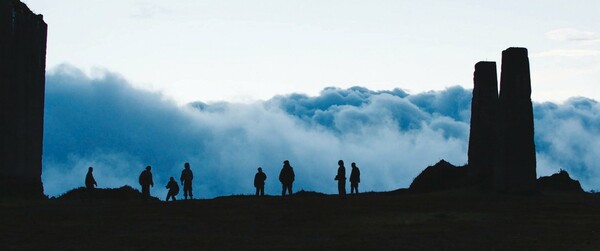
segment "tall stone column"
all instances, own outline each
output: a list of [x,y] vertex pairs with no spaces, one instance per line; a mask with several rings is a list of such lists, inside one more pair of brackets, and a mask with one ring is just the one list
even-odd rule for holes
[[0,0],[0,196],[37,197],[43,196],[43,189],[41,181],[45,80],[47,26],[43,19],[42,15],[37,15],[30,11],[26,5],[17,0]]
[[470,178],[484,188],[491,187],[493,170],[495,162],[497,125],[496,124],[498,97],[498,87],[496,66],[496,62],[479,62],[475,65],[474,80],[474,84],[471,108],[471,113],[470,132],[468,154],[468,169]]
[[502,58],[499,103],[499,114],[498,119],[499,131],[498,135],[496,164],[494,170],[494,187],[498,190],[512,192],[530,192],[535,190],[536,178],[536,162],[534,136],[533,112],[531,98],[531,86],[528,53],[526,48],[508,48],[502,52]]

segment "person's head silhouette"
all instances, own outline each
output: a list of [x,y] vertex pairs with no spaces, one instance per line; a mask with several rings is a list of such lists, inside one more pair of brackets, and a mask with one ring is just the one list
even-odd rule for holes
[[355,162],[352,162],[351,165],[352,167],[356,167],[356,166]]
[[190,169],[190,165],[187,161],[184,165],[185,169]]
[[344,164],[343,160],[339,160],[338,163],[339,166],[343,166]]
[[283,165],[289,165],[289,161],[287,160],[286,159],[283,163],[285,164]]
[[148,171],[152,170],[151,169],[151,166],[147,166],[145,169]]
[[88,169],[89,172],[93,172],[93,167],[90,166]]
[[262,172],[262,168],[260,166],[258,169],[258,172]]
[[170,181],[174,181],[174,177],[170,177]]

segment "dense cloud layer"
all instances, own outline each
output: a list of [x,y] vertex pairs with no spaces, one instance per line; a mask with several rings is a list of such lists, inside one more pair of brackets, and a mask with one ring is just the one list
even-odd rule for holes
[[[338,159],[356,163],[361,169],[361,191],[381,191],[406,187],[423,168],[444,159],[458,165],[466,164],[467,156],[471,92],[460,87],[451,87],[445,90],[411,95],[400,89],[389,91],[374,91],[359,87],[347,89],[326,88],[317,97],[295,94],[275,97],[267,101],[247,104],[197,102],[181,107],[159,93],[136,89],[118,75],[107,72],[93,79],[74,67],[60,66],[47,75],[43,178],[45,194],[55,196],[82,185],[88,166],[94,166],[94,173],[100,187],[117,187],[127,184],[138,188],[137,177],[147,164],[153,167],[155,186],[152,193],[163,198],[166,194],[165,186],[170,175],[178,179],[185,162],[189,162],[195,174],[194,189],[198,197],[207,198],[223,195],[253,193],[253,176],[258,166],[262,166],[267,175],[266,193],[279,194],[281,190],[277,177],[283,160],[289,159],[297,176],[294,188],[332,193],[336,191],[335,177]],[[547,175],[564,168],[581,181],[585,189],[597,189],[599,171],[600,149],[596,147],[600,139],[600,105],[593,100],[577,98],[560,105],[549,103],[535,104],[536,142],[538,149],[538,175]]]

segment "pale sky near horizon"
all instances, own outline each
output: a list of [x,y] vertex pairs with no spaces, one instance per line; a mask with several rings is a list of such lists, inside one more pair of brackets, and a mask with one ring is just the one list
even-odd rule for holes
[[297,92],[315,95],[326,86],[347,87],[362,86],[375,90],[401,88],[413,93],[459,85],[472,89],[473,65],[482,60],[496,61],[500,68],[502,50],[512,46],[527,47],[529,51],[534,101],[561,101],[574,96],[586,96],[600,101],[600,1],[493,1],[316,1],[248,1],[240,0],[210,1],[188,0],[169,1],[139,0],[23,0],[35,13],[42,14],[49,27],[47,58],[47,71],[63,63],[79,67],[93,76],[104,70],[118,73],[139,88],[160,91],[180,104],[193,101],[246,101],[270,98],[275,95]]

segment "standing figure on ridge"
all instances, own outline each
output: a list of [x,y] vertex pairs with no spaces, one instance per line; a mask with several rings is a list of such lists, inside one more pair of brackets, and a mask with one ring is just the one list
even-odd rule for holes
[[295,175],[292,166],[290,165],[288,160],[285,160],[279,176],[279,179],[282,184],[282,196],[285,196],[286,192],[286,190],[288,191],[289,195],[292,195],[292,185],[295,179]]
[[254,185],[256,189],[256,196],[264,196],[264,189],[265,181],[267,178],[266,174],[263,172],[261,167],[259,167],[254,179]]
[[357,195],[358,193],[358,183],[360,183],[360,171],[358,167],[356,166],[355,162],[352,162],[351,166],[352,168],[350,176],[351,190],[351,194],[354,194],[355,191]]
[[151,170],[151,166],[147,166],[144,171],[143,170],[139,177],[139,182],[142,188],[142,193],[146,202],[150,197],[150,187],[154,185]]
[[93,173],[93,167],[90,166],[86,175],[85,182],[86,189],[88,194],[88,197],[90,201],[93,199],[94,187],[98,185],[97,184],[94,177],[93,176],[92,171]]
[[189,194],[190,199],[193,199],[192,187],[193,173],[191,169],[190,168],[190,164],[186,162],[184,165],[184,169],[181,174],[180,180],[183,186],[184,196],[185,200],[187,200]]
[[345,169],[343,160],[339,160],[338,162],[339,168],[338,166],[337,174],[334,179],[338,181],[338,191],[340,196],[342,196],[346,195],[345,185],[346,183]]
[[169,198],[172,198],[172,201],[176,201],[176,200],[175,196],[178,194],[179,190],[179,186],[175,180],[174,177],[170,177],[170,180],[167,185],[166,188],[169,189],[166,199],[166,201],[169,201]]

